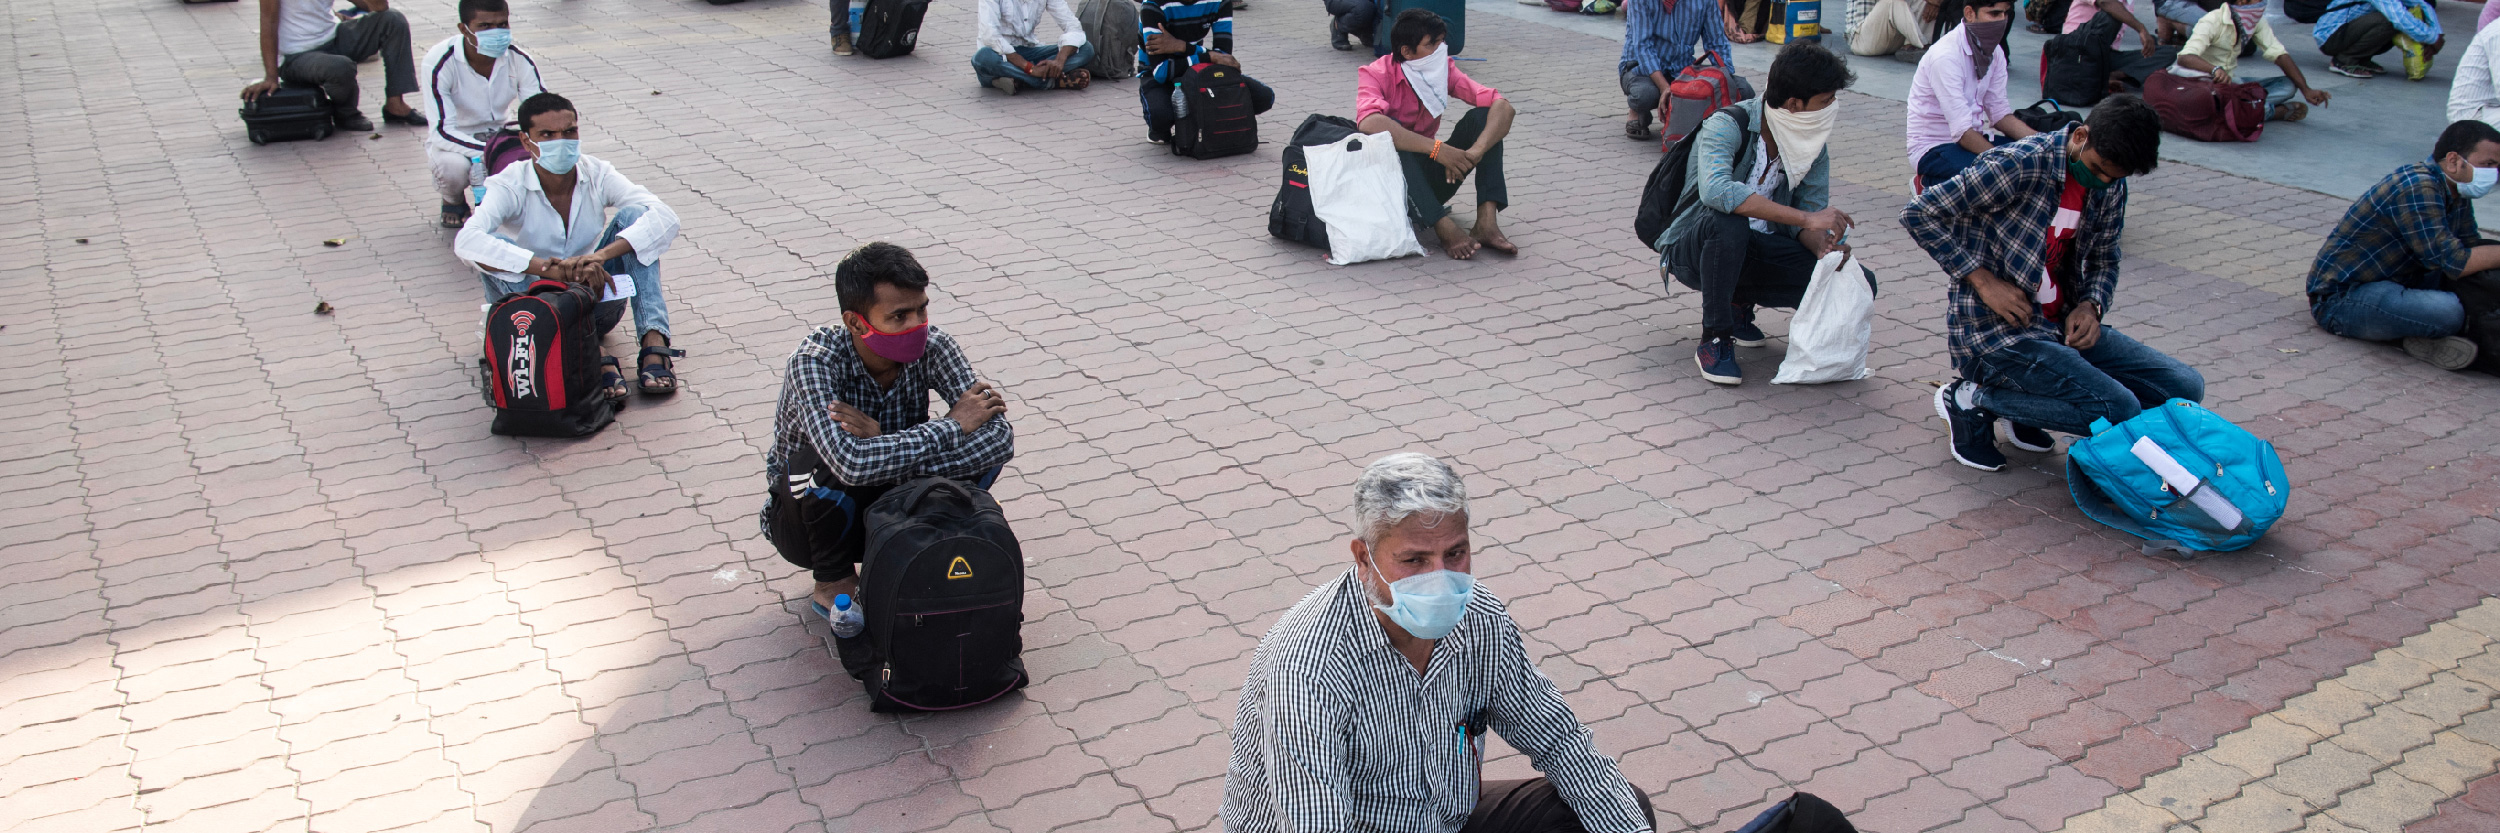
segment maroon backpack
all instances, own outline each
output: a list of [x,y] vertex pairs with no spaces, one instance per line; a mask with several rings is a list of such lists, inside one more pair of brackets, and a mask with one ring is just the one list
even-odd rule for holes
[[508,122],[487,138],[480,156],[486,175],[492,176],[516,161],[527,161],[530,157],[527,147],[523,144],[517,122]]
[[493,305],[487,317],[481,369],[486,397],[496,413],[490,430],[499,436],[579,437],[594,434],[609,424],[621,403],[602,386],[600,339],[593,311],[599,299],[596,289],[542,278],[521,293],[507,294]]

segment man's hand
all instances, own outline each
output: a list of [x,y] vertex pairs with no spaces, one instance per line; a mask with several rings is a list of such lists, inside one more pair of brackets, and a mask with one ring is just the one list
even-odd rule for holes
[[263,79],[247,86],[241,92],[241,100],[251,101],[275,91],[280,88],[280,83],[275,77]]
[[2097,344],[2101,331],[2097,306],[2088,301],[2077,304],[2068,312],[2064,324],[2064,341],[2066,345],[2077,350],[2088,350]]
[[1444,167],[1448,183],[1457,183],[1474,168],[1478,161],[1472,154],[1450,145],[1443,144],[1435,157]]
[[558,267],[569,274],[569,280],[582,285],[603,289],[610,281],[603,262],[590,254],[563,259]]
[[881,430],[877,422],[859,410],[845,403],[835,402],[828,406],[829,415],[843,431],[859,439],[868,439],[880,436]]
[[2301,90],[2303,98],[2313,105],[2318,106],[2327,106],[2332,95],[2324,90],[2306,89]]
[[1032,63],[1026,71],[1038,79],[1051,80],[1060,77],[1063,72],[1063,65],[1060,59],[1054,57],[1044,61]]
[[2218,85],[2223,84],[2228,84],[2232,82],[2232,77],[2229,70],[2216,64],[2210,71],[2210,75],[2213,82]]
[[1854,225],[1854,221],[1845,213],[1833,208],[1827,208],[1823,210],[1807,213],[1801,228],[1831,232],[1837,234],[1845,231]]
[[1984,305],[1995,313],[2010,326],[2019,327],[2027,326],[2032,315],[2033,305],[2021,289],[2000,279],[1989,270],[1982,268],[1973,271],[1965,278]]
[[1182,53],[1188,51],[1188,44],[1166,33],[1159,32],[1146,37],[1144,44],[1146,51],[1151,55],[1166,55]]
[[1239,60],[1228,53],[1216,52],[1209,55],[1209,62],[1219,65],[1238,69],[1240,65]]
[[951,408],[948,416],[958,424],[964,433],[972,433],[980,428],[993,417],[1003,414],[1006,409],[1002,396],[989,382],[980,382],[965,391]]
[[1818,260],[1832,252],[1837,251],[1846,255],[1852,251],[1851,247],[1841,242],[1838,234],[1820,230],[1808,229],[1800,232],[1797,239]]

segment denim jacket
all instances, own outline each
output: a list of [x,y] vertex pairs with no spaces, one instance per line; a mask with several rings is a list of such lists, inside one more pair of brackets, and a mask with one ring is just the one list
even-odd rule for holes
[[[1683,193],[1677,200],[1678,211],[1655,248],[1663,252],[1695,226],[1704,209],[1730,214],[1755,192],[1746,180],[1753,169],[1754,140],[1764,129],[1760,97],[1729,106],[1705,120],[1698,130]],[[1801,182],[1787,182],[1777,187],[1770,198],[1775,202],[1809,213],[1828,207],[1830,163],[1828,144]],[[1793,238],[1800,229],[1774,222],[1776,233]],[[1749,127],[1741,132],[1733,118],[1743,118]]]

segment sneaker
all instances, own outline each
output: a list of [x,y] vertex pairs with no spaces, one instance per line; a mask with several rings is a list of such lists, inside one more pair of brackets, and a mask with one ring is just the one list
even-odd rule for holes
[[2388,71],[2385,67],[2379,64],[2372,58],[2363,58],[2357,62],[2359,66],[2374,75],[2382,75],[2387,73]]
[[2374,77],[2377,73],[2369,67],[2357,62],[2352,62],[2341,59],[2330,60],[2330,70],[2338,74],[2359,79],[2366,79]]
[[2052,435],[2044,429],[2020,424],[2010,420],[2002,420],[2002,424],[2007,427],[2003,438],[2005,442],[2021,450],[2034,453],[2048,453],[2055,449],[2055,441]]
[[2450,336],[2437,338],[2407,338],[2402,341],[2403,348],[2407,354],[2441,369],[2452,371],[2461,370],[2472,364],[2478,354],[2477,344],[2473,340],[2460,336]]
[[2308,105],[2304,102],[2296,100],[2291,100],[2276,106],[2272,115],[2273,120],[2292,122],[2304,120],[2309,113]]
[[1744,321],[1735,326],[1732,333],[1732,339],[1735,345],[1748,348],[1761,348],[1767,344],[1767,336],[1753,321]]
[[992,80],[989,85],[994,88],[1000,90],[1009,96],[1015,96],[1020,90],[1020,85],[1012,78],[1001,76]]
[[1718,338],[1704,340],[1696,349],[1695,361],[1704,379],[1710,382],[1723,385],[1740,385],[1743,381],[1740,368],[1733,356],[1732,346],[1728,339]]
[[854,54],[853,40],[851,34],[845,33],[831,36],[831,48],[834,55],[841,56],[848,56]]
[[1991,424],[1995,420],[1962,400],[1970,386],[1968,382],[1958,381],[1938,388],[1934,402],[1937,413],[1948,423],[1950,449],[1955,461],[1974,469],[1993,472],[2005,467],[2007,460],[1995,443]]

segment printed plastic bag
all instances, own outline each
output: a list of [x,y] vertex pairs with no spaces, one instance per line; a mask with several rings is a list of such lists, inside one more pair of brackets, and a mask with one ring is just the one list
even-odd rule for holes
[[1860,264],[1840,252],[1831,252],[1818,263],[1791,323],[1787,351],[1773,384],[1812,384],[1863,379],[1868,373],[1866,363],[1871,336],[1872,289]]
[[1407,218],[1402,168],[1389,133],[1349,135],[1331,144],[1304,147],[1314,212],[1326,227],[1331,254],[1327,261],[1335,266],[1424,253]]

